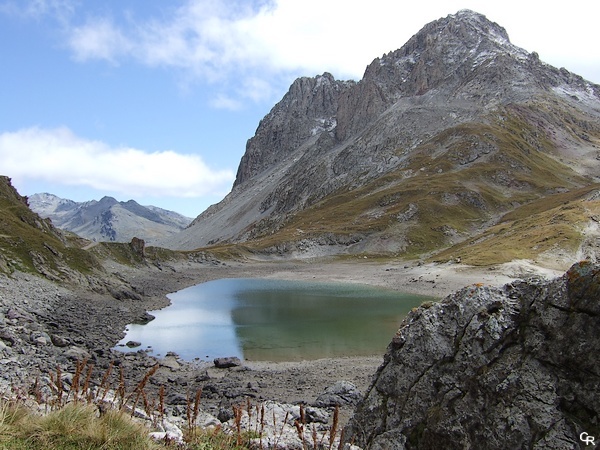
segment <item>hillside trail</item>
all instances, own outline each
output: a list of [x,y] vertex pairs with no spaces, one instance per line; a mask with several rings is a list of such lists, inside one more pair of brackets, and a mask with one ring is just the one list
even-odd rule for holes
[[87,245],[82,248],[84,250],[89,250],[94,247],[98,245],[99,245],[100,242],[98,240]]

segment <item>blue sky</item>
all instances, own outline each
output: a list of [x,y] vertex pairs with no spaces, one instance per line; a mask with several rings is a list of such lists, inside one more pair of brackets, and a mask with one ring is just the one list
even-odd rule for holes
[[426,23],[465,8],[476,10],[506,28],[513,44],[538,53],[543,61],[571,71],[600,84],[600,55],[596,30],[600,4],[597,0],[562,2],[560,8],[528,2],[455,1],[401,2],[397,0],[373,0],[359,5],[344,0],[106,0],[101,2],[78,0],[0,0],[0,174],[9,176],[22,195],[45,191],[78,201],[98,199],[105,195],[175,210],[193,218],[230,191],[247,139],[252,137],[260,120],[284,94],[296,76],[313,76],[328,71],[339,79],[360,79],[366,66],[375,58],[400,47]]

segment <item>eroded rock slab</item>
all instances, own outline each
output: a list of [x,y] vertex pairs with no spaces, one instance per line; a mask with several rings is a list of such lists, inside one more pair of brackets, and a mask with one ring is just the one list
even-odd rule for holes
[[391,342],[373,383],[347,427],[346,436],[362,447],[374,449],[417,449],[440,448],[484,448],[491,449],[524,448],[550,449],[579,448],[581,432],[600,437],[600,334],[600,266],[580,261],[562,277],[551,281],[531,280],[515,282],[500,288],[477,286],[468,287],[427,308],[421,307],[410,314]]

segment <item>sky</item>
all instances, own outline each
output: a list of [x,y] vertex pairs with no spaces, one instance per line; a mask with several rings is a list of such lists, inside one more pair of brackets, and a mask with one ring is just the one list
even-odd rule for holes
[[46,192],[77,201],[97,200],[106,195],[125,201],[133,199],[144,205],[154,205],[194,217],[229,193],[247,140],[253,136],[260,121],[283,96],[295,78],[330,72],[337,79],[360,80],[367,65],[374,59],[399,48],[427,23],[466,8],[477,11],[506,29],[513,44],[539,54],[541,61],[566,69],[600,85],[600,52],[596,30],[600,4],[598,0],[555,2],[430,0],[426,2],[383,0],[355,3],[344,0],[0,0],[0,175],[8,175],[22,195]]

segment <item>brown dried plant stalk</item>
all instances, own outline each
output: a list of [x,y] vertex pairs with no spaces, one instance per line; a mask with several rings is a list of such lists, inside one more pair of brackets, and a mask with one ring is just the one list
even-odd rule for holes
[[337,429],[339,420],[339,408],[337,405],[334,410],[333,420],[332,425],[330,429],[329,448],[330,449],[332,448],[337,433]]
[[235,427],[236,425],[236,442],[238,446],[242,444],[241,421],[243,410],[241,405],[237,406],[234,405],[232,408],[233,408]]
[[300,404],[300,416],[299,420],[295,420],[294,423],[298,436],[302,443],[303,450],[306,450],[305,430],[306,420],[304,406],[303,404]]
[[125,398],[126,391],[125,382],[124,371],[123,366],[120,366],[119,385],[117,391],[117,396],[119,399],[120,404],[119,405],[119,409],[122,410],[125,404]]
[[56,371],[56,377],[54,380],[51,372],[50,375],[51,380],[55,387],[56,391],[56,395],[57,397],[55,406],[59,408],[63,406],[63,393],[62,374],[60,366],[57,366]]
[[160,365],[156,364],[149,370],[148,370],[143,378],[132,392],[126,399],[125,403],[126,405],[133,395],[136,394],[134,402],[131,409],[131,415],[133,416],[138,403],[140,398],[143,394],[144,389],[148,381],[153,374],[158,370],[159,366]]
[[82,395],[86,397],[88,404],[91,404],[94,399],[93,398],[93,392],[90,388],[90,383],[93,372],[94,367],[95,367],[93,363],[88,364],[88,371],[85,379],[84,382],[82,390]]
[[114,365],[114,361],[111,361],[108,367],[103,376],[101,381],[99,390],[104,390],[104,391],[100,399],[100,402],[104,402],[106,396],[109,390],[109,378],[112,372],[112,370]]
[[88,358],[84,358],[83,361],[76,361],[76,367],[75,372],[73,377],[70,390],[67,395],[67,399],[70,394],[73,393],[73,400],[76,405],[79,399],[80,380],[82,373],[87,365]]
[[165,390],[164,385],[161,385],[159,391],[159,410],[160,420],[162,421],[164,420],[165,406]]
[[195,424],[197,420],[199,413],[199,409],[201,398],[202,393],[202,389],[201,388],[196,391],[194,402],[193,413],[192,421],[194,425]]

